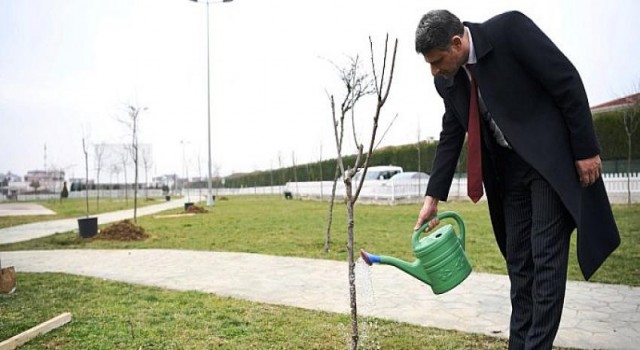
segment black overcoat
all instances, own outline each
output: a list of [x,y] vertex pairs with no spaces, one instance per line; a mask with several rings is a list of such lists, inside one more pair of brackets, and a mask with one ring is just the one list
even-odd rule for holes
[[[581,188],[574,161],[598,155],[600,151],[584,86],[576,69],[554,44],[529,18],[518,12],[507,12],[482,23],[465,23],[471,32],[477,59],[474,74],[483,99],[491,115],[514,150],[546,179],[557,193],[576,223],[578,235],[577,246],[578,261],[585,279],[589,279],[598,268],[621,242],[602,179],[587,188]],[[435,77],[435,85],[445,104],[441,135],[426,194],[446,201],[467,128],[469,97],[469,83],[464,70],[460,69],[454,78]],[[483,142],[483,178],[494,232],[501,251],[505,255],[505,226],[500,195],[501,183],[492,160],[494,156]]]

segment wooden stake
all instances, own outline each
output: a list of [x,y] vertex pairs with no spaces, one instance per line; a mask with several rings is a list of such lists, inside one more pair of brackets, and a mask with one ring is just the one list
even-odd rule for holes
[[39,335],[44,334],[67,323],[71,321],[72,316],[70,312],[66,312],[19,334],[0,343],[0,350],[13,350]]

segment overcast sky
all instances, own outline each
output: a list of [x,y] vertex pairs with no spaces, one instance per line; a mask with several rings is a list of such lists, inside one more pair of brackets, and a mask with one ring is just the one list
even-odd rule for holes
[[[463,20],[480,22],[507,10],[519,10],[533,19],[572,61],[582,75],[591,106],[637,91],[640,81],[640,46],[636,35],[640,2],[635,0],[498,1],[286,0],[236,0],[230,3],[210,4],[212,159],[222,175],[291,165],[293,153],[298,164],[336,157],[327,93],[343,95],[333,64],[345,65],[349,56],[359,55],[369,70],[369,35],[378,54],[382,52],[386,33],[399,40],[395,77],[381,120],[383,130],[395,114],[399,116],[381,145],[400,145],[438,136],[443,106],[433,86],[428,67],[414,49],[414,32],[421,15],[434,8],[448,8]],[[127,117],[125,106],[129,104],[149,108],[141,114],[140,142],[153,146],[153,175],[189,172],[189,176],[206,175],[207,153],[207,116],[206,5],[185,0],[0,0],[0,173],[12,172],[23,176],[28,170],[59,168],[76,177],[83,176],[82,136],[90,143],[127,143],[129,131],[117,120]],[[374,106],[372,100],[363,100],[357,110],[359,135],[368,135]],[[90,165],[93,169],[93,153],[89,152]],[[351,142],[346,153],[353,151]]]

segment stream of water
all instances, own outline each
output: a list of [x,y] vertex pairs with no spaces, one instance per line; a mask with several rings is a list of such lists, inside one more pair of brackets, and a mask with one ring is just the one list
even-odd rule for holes
[[372,281],[372,269],[360,256],[356,263],[355,269],[356,281],[356,292],[358,309],[359,331],[359,349],[367,349],[376,350],[381,349],[378,332],[378,323],[375,318],[364,315],[372,315],[376,305],[375,298],[375,294]]

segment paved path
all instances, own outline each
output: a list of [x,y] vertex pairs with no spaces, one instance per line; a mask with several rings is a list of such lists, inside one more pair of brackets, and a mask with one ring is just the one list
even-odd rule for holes
[[[43,251],[1,251],[3,265],[14,265],[18,272],[61,272],[179,290],[195,290],[254,301],[348,314],[349,308],[346,263],[326,260],[268,256],[257,254],[145,249],[141,250],[65,250]],[[392,267],[379,265],[370,268],[364,264],[358,264],[359,313],[413,324],[507,337],[510,310],[508,277],[501,275],[473,273],[459,286],[444,295],[434,295],[428,286]],[[640,349],[640,288],[624,286],[582,282],[568,282],[564,312],[555,345],[588,349]],[[0,244],[31,239],[77,229],[76,219],[70,219],[29,224],[0,230]],[[166,203],[140,208],[139,215],[145,215],[184,205],[182,200],[174,200]],[[100,224],[132,217],[132,210],[99,215]]]
[[12,202],[6,203],[0,203],[0,216],[16,216],[39,215],[55,215],[55,212],[39,204],[34,203]]
[[[58,233],[78,230],[78,225],[77,218],[65,219],[38,222],[0,229],[0,244],[14,243],[52,235]],[[179,199],[165,202],[158,204],[138,208],[137,212],[138,216],[148,215],[169,209],[178,208],[183,206],[186,199]],[[105,224],[133,217],[133,208],[125,210],[101,214],[97,215],[99,224]]]
[[[1,252],[3,264],[14,265],[18,272],[61,272],[179,290],[195,290],[254,301],[348,314],[347,263],[325,260],[267,256],[257,254],[145,249],[141,250],[74,250]],[[434,295],[427,286],[392,267],[377,265],[371,268],[363,264],[358,266],[358,287],[365,292],[360,297],[360,311],[364,314],[419,325],[481,333],[493,336],[507,336],[510,310],[508,293],[509,283],[506,276],[474,273],[456,289],[442,295]],[[640,342],[640,288],[569,281],[562,323],[555,345],[589,349],[637,349]]]

